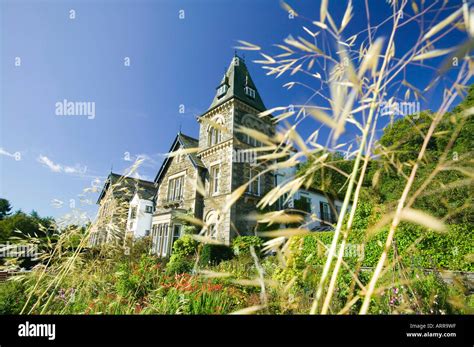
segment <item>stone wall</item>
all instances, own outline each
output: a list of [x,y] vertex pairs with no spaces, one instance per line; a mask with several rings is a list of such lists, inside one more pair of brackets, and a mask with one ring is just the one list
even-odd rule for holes
[[[167,213],[176,208],[183,209],[194,213],[195,207],[196,189],[197,169],[193,164],[188,155],[184,155],[181,157],[177,156],[172,158],[164,176],[161,181],[158,190],[158,197],[157,197],[155,214]],[[185,174],[183,192],[183,199],[171,205],[168,201],[168,184],[170,177],[181,173]]]
[[114,196],[114,189],[120,190],[120,185],[115,186],[113,185],[108,187],[100,203],[98,215],[93,227],[93,229],[97,236],[94,236],[91,243],[92,246],[98,245],[107,242],[120,242],[125,235],[126,226],[129,207],[129,203],[128,199],[121,199]]
[[208,143],[208,130],[211,123],[208,122],[209,119],[213,122],[218,122],[222,121],[221,128],[226,129],[225,131],[221,131],[221,142],[233,139],[232,129],[233,131],[233,100],[231,100],[212,110],[203,116],[198,120],[200,124],[199,141],[199,148],[202,150],[209,148]]
[[[258,212],[257,205],[260,199],[275,186],[274,174],[270,172],[261,176],[260,187],[261,191],[259,196],[249,193],[245,193],[235,204],[232,210],[232,218],[233,224],[232,237],[239,235],[248,235],[253,233],[255,226],[255,222],[249,220],[249,216]],[[275,128],[269,117],[262,118],[258,117],[258,111],[241,102],[237,101],[236,106],[237,108],[234,112],[234,129],[240,126],[255,129],[270,137],[274,136],[275,132]],[[233,191],[247,182],[244,173],[244,166],[246,165],[263,171],[264,167],[259,161],[247,163],[243,162],[233,162],[232,179]],[[236,136],[238,140],[235,145],[235,150],[250,150],[255,145],[249,144],[245,135],[236,132]],[[246,156],[250,159],[254,159],[264,153],[256,151],[254,156]]]
[[[204,185],[206,194],[203,201],[204,205],[203,212],[203,219],[206,223],[210,212],[215,211],[222,211],[222,208],[226,205],[227,200],[231,193],[232,181],[232,139],[220,143],[200,153],[200,157],[207,168]],[[218,226],[218,239],[230,243],[230,238],[229,232],[230,226],[230,212],[224,213],[220,212],[220,222]],[[210,174],[211,168],[215,165],[219,165],[219,177],[218,192],[212,194],[210,190]]]

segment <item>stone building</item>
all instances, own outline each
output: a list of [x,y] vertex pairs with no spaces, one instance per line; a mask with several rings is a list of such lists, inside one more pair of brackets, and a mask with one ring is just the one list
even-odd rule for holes
[[[208,227],[205,233],[210,237],[228,244],[235,235],[250,233],[253,227],[252,222],[247,219],[248,215],[256,210],[256,204],[260,197],[274,187],[274,175],[269,173],[256,177],[258,172],[255,160],[256,155],[251,149],[262,145],[257,140],[238,131],[240,126],[254,129],[271,136],[276,132],[269,116],[263,119],[257,115],[266,109],[259,93],[242,58],[235,56],[225,74],[216,89],[216,93],[208,110],[196,118],[200,124],[199,139],[178,133],[169,151],[185,154],[169,157],[164,161],[155,179],[158,189],[156,200],[156,208],[152,223],[153,248],[156,253],[164,256],[169,255],[172,244],[182,233],[182,223],[178,218],[180,214],[187,214],[202,220]],[[232,192],[253,178],[245,193],[230,208],[226,209]]]
[[[135,226],[132,226],[133,214],[136,213],[136,219],[142,219],[142,212],[135,207],[137,199],[134,196],[140,197],[139,201],[145,199],[149,201],[152,206],[156,188],[154,182],[128,177],[111,172],[105,182],[97,201],[99,205],[99,209],[97,217],[91,229],[91,234],[89,242],[90,246],[109,242],[122,243],[126,234],[125,231],[130,232],[130,228],[133,227],[133,231],[137,231]],[[146,208],[143,213],[151,213],[154,211]],[[142,203],[141,206],[147,205]]]
[[[239,131],[242,127],[252,129],[271,137],[275,134],[275,127],[270,115],[263,117],[259,116],[266,108],[242,58],[234,56],[228,68],[217,87],[211,104],[207,110],[196,118],[200,125],[198,139],[178,132],[168,152],[175,154],[166,158],[159,169],[154,182],[139,180],[134,183],[146,193],[140,195],[135,189],[128,195],[116,197],[117,189],[110,189],[113,185],[106,183],[99,199],[100,206],[98,219],[94,226],[95,235],[93,245],[109,240],[109,232],[105,226],[110,226],[112,221],[121,221],[114,227],[118,234],[122,229],[136,237],[147,235],[149,229],[152,239],[152,252],[160,256],[169,256],[174,242],[183,234],[183,214],[203,221],[205,226],[201,232],[209,237],[227,244],[237,235],[253,234],[255,223],[248,217],[257,210],[256,202],[284,178],[281,173],[263,172],[263,164],[256,161],[257,154],[256,149],[263,145],[251,134]],[[318,216],[328,216],[327,205],[321,197],[309,196],[310,202],[319,203],[321,210],[318,214],[316,205],[311,212]],[[248,182],[245,192],[232,204],[229,203],[233,192]],[[120,219],[118,210],[111,214],[110,207],[124,205]],[[146,212],[141,214],[132,211],[140,206]],[[152,218],[146,211],[151,212],[150,204],[154,205]],[[133,182],[132,178],[123,178],[124,182]],[[112,202],[108,202],[109,193],[113,197]],[[140,232],[132,227],[140,225]],[[326,225],[322,222],[313,227]],[[113,175],[110,180],[118,179]],[[302,191],[301,196],[308,195]],[[335,206],[341,206],[339,201]]]

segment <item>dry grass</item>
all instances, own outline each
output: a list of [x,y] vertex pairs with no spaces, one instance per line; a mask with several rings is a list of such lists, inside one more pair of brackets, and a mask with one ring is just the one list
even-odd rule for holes
[[[426,188],[439,172],[457,166],[446,158],[457,134],[453,133],[444,153],[428,178],[417,190],[413,189],[419,167],[425,160],[427,145],[446,113],[457,99],[461,97],[474,72],[474,64],[470,55],[461,56],[456,78],[452,80],[435,64],[430,65],[433,58],[446,57],[446,64],[461,48],[472,45],[474,34],[474,9],[465,1],[460,9],[441,1],[421,2],[402,0],[385,4],[391,13],[379,24],[370,23],[370,3],[366,2],[367,28],[345,39],[345,32],[351,30],[351,21],[354,15],[351,1],[347,1],[347,7],[342,18],[333,18],[329,1],[321,1],[319,19],[307,19],[287,4],[283,2],[284,11],[290,11],[304,22],[305,37],[289,37],[275,47],[280,51],[274,54],[263,52],[261,47],[242,40],[239,49],[257,52],[263,57],[256,61],[269,75],[277,78],[285,74],[296,78],[284,85],[289,89],[299,87],[309,89],[314,96],[306,103],[292,107],[280,106],[261,113],[260,118],[273,114],[278,130],[276,136],[270,137],[252,129],[240,128],[239,131],[263,143],[264,148],[258,157],[261,167],[260,175],[280,169],[293,167],[308,159],[313,165],[302,174],[274,188],[259,201],[258,208],[267,208],[282,198],[290,199],[300,188],[311,186],[314,172],[321,170],[336,170],[348,178],[341,193],[344,197],[327,257],[314,285],[314,295],[307,311],[313,314],[348,313],[355,304],[361,302],[360,314],[368,313],[372,298],[383,291],[385,284],[378,287],[380,280],[389,274],[397,272],[398,260],[387,261],[399,223],[405,220],[436,230],[443,230],[446,222],[411,207],[419,197],[437,192],[427,192]],[[359,278],[359,268],[353,268],[344,262],[344,253],[352,228],[369,162],[376,152],[380,160],[400,171],[401,167],[409,166],[405,187],[396,206],[386,206],[387,212],[383,224],[390,225],[383,251],[367,285],[363,285]],[[382,148],[377,143],[381,102],[410,100],[411,95],[417,101],[437,86],[445,84],[443,99],[428,129],[422,132],[424,140],[415,163],[396,163],[392,148]],[[23,313],[48,312],[48,306],[65,277],[83,264],[81,249],[87,246],[91,231],[90,227],[73,253],[61,251],[70,236],[60,234],[58,243],[42,255],[43,265],[36,269],[36,282],[30,292],[38,294],[36,303],[27,302]],[[287,297],[296,279],[292,278],[277,284],[270,278],[252,248],[252,258],[258,274],[256,278],[239,279],[239,283],[260,288],[260,303],[235,313],[247,314],[265,311],[270,304],[269,286],[275,290],[278,298]],[[262,234],[271,238],[263,249],[275,251],[281,269],[285,269],[292,258],[291,237],[310,232],[303,226],[296,228],[278,229]],[[124,244],[123,230],[124,220],[112,220],[105,227],[109,232],[110,246],[102,248],[98,257],[101,263],[115,252],[122,252]],[[334,313],[332,306],[342,268],[354,278],[354,285],[345,305]],[[405,51],[399,51],[394,45],[403,26],[419,24],[418,41],[413,47]],[[286,223],[301,222],[300,218],[289,211],[263,213],[254,217],[260,223],[277,226]],[[422,90],[408,82],[416,78],[406,72],[413,66],[441,73]],[[339,149],[345,149],[354,162],[351,172],[342,172],[329,159],[329,154]],[[466,42],[458,46],[439,48],[437,43],[455,30],[464,30]],[[202,221],[190,216],[182,217],[201,229],[196,238],[199,242],[216,243],[207,234],[208,226]],[[225,206],[215,205],[219,213],[226,213],[245,191],[249,182],[235,190]],[[297,129],[303,122],[314,125],[314,131],[306,138],[302,138]],[[196,266],[195,271],[203,276],[228,278],[229,274],[200,269]],[[111,214],[123,215],[128,206],[126,202],[118,202]],[[456,183],[461,186],[472,184],[472,171],[464,171],[465,178]],[[382,25],[392,27],[387,38],[378,37],[377,31]],[[323,143],[319,138],[322,126],[329,129],[329,139]],[[357,140],[350,143],[339,142],[349,130]],[[301,75],[313,78],[315,87],[296,79]],[[196,189],[202,196],[206,194],[203,182],[198,182]],[[410,281],[400,276],[392,284],[402,283],[410,287]],[[370,225],[367,232],[377,231],[381,225]],[[132,174],[141,163],[136,162],[127,175]],[[323,105],[313,102],[315,97],[325,101]],[[374,177],[374,185],[380,184]],[[119,181],[116,189],[122,189]]]

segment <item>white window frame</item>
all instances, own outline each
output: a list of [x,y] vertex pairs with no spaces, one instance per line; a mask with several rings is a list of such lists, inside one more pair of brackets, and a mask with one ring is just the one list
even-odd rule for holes
[[[210,171],[211,172],[210,176],[210,180],[209,184],[210,188],[210,195],[216,195],[219,193],[220,169],[220,164],[215,164],[211,166]],[[215,171],[217,171],[217,175],[216,176]]]
[[169,243],[169,224],[167,223],[166,222],[163,226],[163,234],[162,253],[161,251],[162,256],[166,257],[167,255]]
[[215,127],[209,127],[208,132],[208,146],[210,147],[215,145],[221,142],[222,137],[221,136],[221,131]]
[[226,95],[227,89],[227,85],[225,84],[221,86],[220,86],[217,91],[218,98],[219,97],[220,97],[224,95],[225,93]]
[[181,174],[170,176],[168,179],[168,183],[167,200],[168,202],[179,201],[183,199],[184,195],[185,173],[179,173]]
[[[181,224],[173,224],[173,228],[171,236],[171,243],[170,247],[171,251],[174,244],[182,235],[182,228],[183,228]],[[176,235],[176,228],[178,228],[178,234],[176,238]]]
[[154,224],[152,230],[152,243],[154,254],[159,255],[159,243],[161,239],[159,233],[161,224]]
[[254,89],[248,86],[246,86],[245,89],[245,94],[250,97],[254,99],[255,99],[255,97],[256,93]]
[[[253,168],[249,165],[245,165],[244,168],[244,176],[245,182],[250,182],[247,187],[246,192],[253,195],[260,196],[261,194],[261,177],[259,174],[258,170],[257,170]],[[258,191],[255,191],[254,186],[256,184],[257,189],[256,190]],[[257,178],[251,182],[250,181],[255,177]]]

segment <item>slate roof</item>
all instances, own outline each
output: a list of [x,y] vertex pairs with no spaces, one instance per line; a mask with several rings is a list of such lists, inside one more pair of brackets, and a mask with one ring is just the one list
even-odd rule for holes
[[[178,140],[183,147],[188,149],[191,148],[195,148],[199,146],[199,140],[195,138],[191,137],[180,132],[177,136]],[[203,167],[205,167],[204,163],[201,160],[197,155],[197,151],[192,153],[188,153],[194,163],[198,166]]]
[[[179,145],[186,149],[193,148],[197,148],[199,145],[199,140],[179,132],[176,137],[169,151],[169,154],[177,149]],[[171,162],[172,157],[167,157],[163,162],[155,178],[155,183],[158,184],[165,173],[168,166]],[[187,154],[195,167],[205,168],[205,166],[201,159],[198,157],[196,152]]]
[[131,177],[127,177],[116,173],[111,172],[108,177],[101,192],[97,201],[97,205],[101,201],[110,185],[116,185],[117,189],[114,189],[114,196],[118,196],[123,197],[130,200],[137,191],[140,198],[144,199],[151,200],[155,194],[157,190],[154,182],[144,180],[136,178]]
[[[216,93],[208,111],[220,105],[234,97],[241,100],[260,111],[267,110],[256,87],[250,75],[244,60],[235,54],[225,74],[216,89]],[[227,84],[228,88],[226,93],[220,97],[217,94],[217,90],[222,84]],[[252,98],[245,94],[245,86],[248,86],[255,90],[255,98]]]

